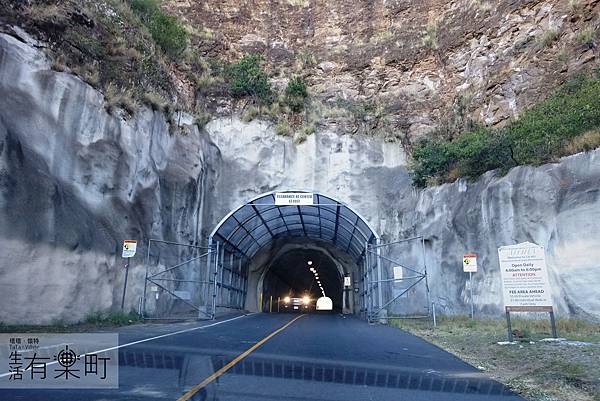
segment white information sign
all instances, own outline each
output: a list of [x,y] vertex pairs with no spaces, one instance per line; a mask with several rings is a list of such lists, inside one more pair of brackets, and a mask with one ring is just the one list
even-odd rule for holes
[[477,272],[477,259],[476,254],[465,254],[463,257],[463,271],[472,273]]
[[290,205],[314,205],[314,198],[313,193],[295,193],[287,192],[285,193],[275,193],[275,205],[283,206]]
[[351,285],[351,277],[347,276],[345,276],[344,279],[344,286],[346,287],[350,287]]
[[502,282],[504,303],[507,311],[552,311],[552,301],[545,258],[544,248],[532,243],[526,242],[520,244],[498,248]]
[[135,256],[137,245],[137,240],[124,240],[123,243],[122,254],[122,258],[130,258]]
[[403,270],[402,266],[394,266],[393,269],[394,280],[402,280],[403,278]]

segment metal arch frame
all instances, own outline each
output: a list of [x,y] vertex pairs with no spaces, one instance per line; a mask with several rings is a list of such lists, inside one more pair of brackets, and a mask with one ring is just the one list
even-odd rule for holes
[[[286,227],[287,229],[288,223],[286,217],[296,216],[300,217],[300,221],[302,224],[302,217],[303,213],[300,212],[284,216],[278,206],[272,205],[267,205],[272,207],[261,211],[264,212],[269,212],[276,209],[279,211],[279,215],[266,220],[257,211],[254,204],[247,204],[253,207],[254,213],[242,221],[238,220],[234,215],[230,216],[237,222],[237,226],[226,238],[218,233],[216,234],[232,245],[235,244],[230,240],[242,229],[248,234],[244,236],[234,245],[238,246],[250,235],[254,240],[252,233],[261,227],[261,224],[249,230],[244,226],[249,222],[256,219],[260,220],[267,230],[268,233],[272,229],[277,229],[284,226],[280,226],[273,228],[265,224],[278,219],[281,219]],[[352,222],[348,217],[339,215],[336,207],[336,220],[340,217],[353,226],[353,232],[357,229],[358,222],[361,221],[360,216],[350,209],[357,217],[356,222]],[[339,221],[332,220],[320,215],[321,208],[317,205],[307,205],[307,207],[315,207],[319,212],[317,215],[307,214],[306,215],[319,218],[319,220],[325,220],[334,223],[339,224]],[[365,240],[372,237],[367,235],[360,229],[357,230]],[[353,235],[346,227],[342,227],[348,232]],[[262,234],[258,239],[260,239],[266,234]]]
[[[212,308],[214,318],[218,301],[226,295],[227,286],[220,282],[224,279],[222,273],[219,281],[219,270],[223,269],[226,253],[234,253],[247,261],[270,244],[272,239],[284,238],[288,236],[302,236],[331,243],[336,248],[354,258],[360,267],[370,254],[368,246],[380,244],[380,236],[360,213],[343,201],[324,193],[301,189],[280,189],[260,194],[239,205],[222,218],[209,234],[209,248],[218,250],[207,259],[207,268],[212,271],[212,282],[214,286]],[[312,205],[284,205],[275,205],[275,195],[279,192],[290,192],[313,193],[316,197],[316,203]],[[381,287],[370,288],[369,277],[363,277],[363,272],[359,271],[354,281],[362,290],[358,300],[354,301],[355,306],[366,306],[366,298],[381,297]],[[284,214],[282,208],[289,207],[290,214]],[[248,282],[246,281],[243,291],[246,292]],[[264,216],[276,210],[271,217]],[[276,227],[268,225],[275,220]],[[222,230],[227,224],[228,230]],[[324,226],[325,221],[330,223]],[[243,210],[247,205],[249,209]],[[261,232],[263,226],[265,231]]]
[[[378,242],[380,237],[363,216],[345,203],[334,197],[320,192],[292,189],[282,189],[261,194],[240,205],[228,213],[215,227],[208,238],[210,243],[216,235],[222,239],[224,243],[231,246],[232,248],[250,258],[254,255],[269,242],[261,243],[262,239],[268,234],[273,238],[280,236],[273,235],[272,231],[285,226],[288,233],[293,231],[289,227],[286,217],[293,216],[298,216],[304,232],[307,226],[319,227],[319,238],[322,237],[321,224],[316,224],[304,221],[300,207],[297,213],[284,216],[280,207],[271,202],[263,206],[273,206],[259,211],[256,201],[270,197],[275,201],[275,194],[279,192],[297,192],[312,193],[317,196],[317,205],[306,205],[315,208],[317,213],[311,216],[318,218],[320,222],[324,220],[335,223],[334,239],[324,239],[332,242],[336,245],[342,245],[337,242],[339,226],[350,234],[348,244],[344,244],[345,251],[349,252],[354,239]],[[332,208],[323,208],[336,214],[336,222],[326,217],[321,214],[321,197],[332,203],[322,204]],[[225,238],[219,231],[231,218],[235,222],[235,226]],[[248,205],[252,208],[252,214],[240,221],[235,214]],[[249,236],[255,244],[256,248],[251,255],[246,252],[255,246],[248,246],[248,250],[243,250],[240,246]],[[340,213],[343,206],[356,216],[356,222]],[[277,209],[280,215],[265,220],[262,214]],[[284,226],[280,225],[274,228],[266,224],[277,219],[282,219]],[[253,228],[247,228],[246,224],[255,219],[260,220],[260,224]],[[234,243],[232,239],[241,229],[247,233]],[[252,233],[264,226],[267,231],[257,238]],[[370,236],[357,226],[361,221],[370,232]],[[340,217],[353,227],[352,231],[340,223]],[[362,257],[362,252],[356,255],[358,260]]]
[[[270,234],[273,238],[276,235],[272,233],[272,230],[276,230],[283,227],[286,227],[287,231],[291,231],[288,223],[282,215],[279,215],[266,220],[260,215],[254,215],[237,224],[242,225],[258,217],[267,230],[268,231],[256,238],[251,234],[256,230],[261,228],[263,226],[259,225],[249,230],[245,227],[242,228],[248,233],[235,243],[231,241],[234,235],[240,230],[237,228],[232,231],[232,233],[225,238],[219,233],[216,234],[230,244],[238,247],[244,240],[250,236],[257,244],[266,234]],[[364,232],[357,227],[359,217],[357,215],[357,221],[354,223],[344,216],[340,216],[346,221],[354,226],[352,233],[347,227],[341,227],[352,236],[354,236],[354,232],[357,228],[359,233],[366,242],[371,236],[367,236]],[[275,227],[270,227],[266,224],[280,219],[283,221],[284,225],[279,225]],[[320,220],[325,220],[335,224],[335,221],[321,215]],[[317,224],[311,223],[305,223],[306,225],[317,226]],[[276,207],[275,207],[265,210],[266,211],[276,210]],[[302,216],[299,214],[293,214],[287,216]],[[309,215],[316,218],[318,216]],[[319,223],[318,227],[323,227]],[[238,219],[233,218],[238,222]]]
[[219,223],[215,227],[211,233],[209,237],[213,237],[217,232],[222,225],[226,222],[229,217],[245,206],[255,202],[257,200],[270,195],[273,196],[277,193],[282,192],[292,192],[313,193],[318,196],[322,196],[331,200],[339,204],[348,208],[360,218],[374,235],[376,239],[380,239],[380,237],[377,233],[371,226],[365,218],[351,207],[345,203],[334,197],[324,193],[301,189],[281,189],[267,192],[259,195],[240,205],[234,209],[221,219]]

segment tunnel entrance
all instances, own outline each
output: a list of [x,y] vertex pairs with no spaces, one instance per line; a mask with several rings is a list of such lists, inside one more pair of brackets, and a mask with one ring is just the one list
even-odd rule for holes
[[277,257],[266,270],[262,283],[261,302],[260,309],[266,311],[284,311],[286,297],[308,297],[313,306],[319,297],[326,296],[332,299],[334,309],[341,312],[343,308],[343,277],[340,273],[334,261],[324,253],[317,250],[297,248],[289,251]]
[[[378,244],[379,236],[359,214],[347,205],[333,197],[322,194],[303,191],[280,191],[263,194],[238,207],[222,219],[209,236],[209,247],[216,250],[207,264],[209,271],[213,271],[215,288],[212,294],[214,311],[238,307],[233,301],[243,294],[244,309],[251,311],[276,311],[278,300],[288,295],[318,297],[324,294],[332,300],[335,311],[359,314],[366,312],[368,295],[364,266],[368,247]],[[278,194],[306,194],[299,204],[280,203]],[[318,275],[318,281],[314,271],[310,270],[311,265]]]
[[[165,319],[194,314],[199,318],[214,318],[218,313],[239,309],[255,312],[277,312],[283,297],[308,298],[313,305],[319,297],[328,297],[335,311],[360,315],[370,321],[384,321],[388,319],[426,317],[430,314],[429,290],[425,260],[425,238],[419,236],[383,243],[365,220],[347,205],[331,197],[318,193],[288,191],[261,195],[240,206],[224,217],[211,233],[207,247],[199,247],[151,239],[148,244],[144,293],[140,306],[144,317]],[[296,201],[296,196],[300,197],[299,204],[286,204],[285,199]]]

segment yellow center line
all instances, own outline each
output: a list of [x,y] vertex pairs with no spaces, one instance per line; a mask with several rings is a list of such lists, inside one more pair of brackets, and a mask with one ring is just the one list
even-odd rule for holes
[[258,342],[224,366],[215,372],[200,383],[191,389],[176,401],[184,401],[188,400],[196,394],[200,390],[219,377],[234,366],[243,359],[273,337],[291,325],[297,320],[305,315],[304,314],[296,317]]

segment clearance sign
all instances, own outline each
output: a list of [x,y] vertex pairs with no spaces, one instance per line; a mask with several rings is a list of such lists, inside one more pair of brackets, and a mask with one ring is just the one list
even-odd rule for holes
[[545,257],[544,248],[532,243],[527,242],[498,248],[502,282],[504,303],[507,311],[522,311],[539,312],[552,311],[552,302]]

